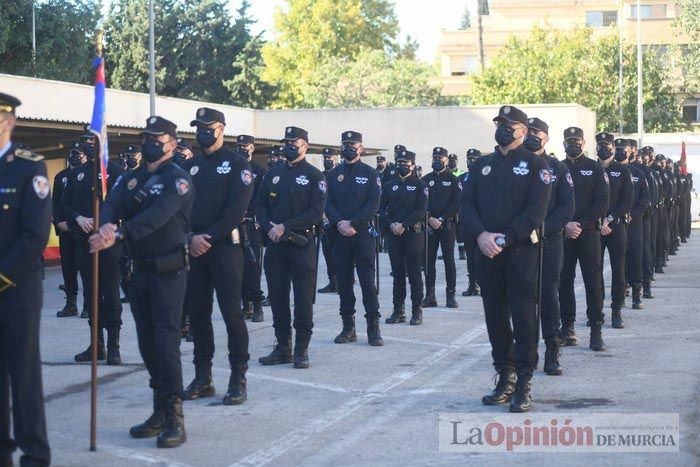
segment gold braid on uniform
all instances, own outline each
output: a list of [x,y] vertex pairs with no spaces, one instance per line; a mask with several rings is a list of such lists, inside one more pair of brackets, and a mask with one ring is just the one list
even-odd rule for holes
[[24,159],[36,162],[43,160],[44,158],[42,155],[34,153],[28,150],[24,149],[16,149],[14,153],[15,156]]
[[0,274],[0,293],[4,292],[7,289],[11,287],[15,287],[17,285],[7,277],[1,273]]

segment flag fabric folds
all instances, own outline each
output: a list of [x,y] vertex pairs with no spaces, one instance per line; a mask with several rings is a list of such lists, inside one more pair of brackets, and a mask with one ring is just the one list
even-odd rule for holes
[[93,67],[96,71],[95,80],[94,101],[92,118],[90,126],[90,132],[94,134],[99,142],[99,153],[96,154],[100,162],[100,174],[102,199],[105,199],[107,191],[107,169],[109,158],[107,132],[107,127],[105,119],[106,107],[106,84],[104,59],[98,55],[93,62]]

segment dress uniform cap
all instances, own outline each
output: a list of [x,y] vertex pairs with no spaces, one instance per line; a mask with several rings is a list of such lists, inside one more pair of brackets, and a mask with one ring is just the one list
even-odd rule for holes
[[152,116],[146,120],[146,128],[141,133],[141,135],[149,135],[158,136],[167,134],[168,135],[175,139],[177,138],[177,126],[172,122],[159,116]]
[[255,139],[253,136],[249,135],[242,134],[237,136],[237,144],[240,145],[255,144]]
[[[131,154],[141,153],[141,148],[139,145],[131,144],[132,145],[128,145],[124,153]],[[178,142],[178,148],[180,145],[178,140]]]
[[0,112],[7,112],[14,113],[16,108],[21,105],[21,101],[13,96],[8,94],[0,93]]
[[632,148],[636,148],[638,147],[638,143],[636,139],[628,139],[629,143],[629,144]]
[[196,114],[196,118],[190,122],[190,126],[195,126],[199,124],[208,125],[214,123],[219,123],[226,124],[224,114],[218,110],[206,107],[202,107],[197,110]]
[[353,131],[345,131],[341,136],[341,142],[344,143],[348,142],[353,143],[362,143],[363,141],[363,137],[361,133]]
[[376,161],[379,162],[384,162],[386,161],[386,157],[380,155],[376,157]]
[[481,152],[479,150],[475,149],[471,148],[473,149],[469,149],[466,154],[467,158],[476,158],[481,156]]
[[323,149],[323,156],[326,157],[332,157],[338,155],[339,155],[339,153],[337,149],[327,147]]
[[187,139],[183,138],[177,138],[177,147],[180,148],[189,149],[191,150],[192,149],[192,145],[191,144]]
[[434,147],[432,151],[432,156],[447,157],[448,157],[448,151],[446,148],[440,147]]
[[548,134],[549,130],[548,124],[540,119],[535,117],[533,118],[529,118],[528,121],[528,128],[543,132],[547,134]]
[[610,133],[605,132],[601,132],[596,135],[596,142],[598,143],[602,142],[612,144],[616,143],[615,142],[614,135]]
[[654,152],[654,148],[651,146],[643,146],[640,151],[642,155],[648,155],[653,153]]
[[570,127],[563,131],[564,132],[563,136],[564,140],[569,139],[583,139],[584,135],[583,131],[581,128],[577,127]]
[[499,122],[520,123],[524,125],[524,126],[528,126],[528,118],[526,114],[515,106],[505,105],[500,107],[498,115],[492,121]]
[[410,161],[415,163],[415,159],[416,155],[413,151],[403,150],[397,155],[396,159],[397,161],[402,160]]
[[308,143],[308,132],[301,128],[293,126],[288,126],[285,130],[285,137],[279,141],[281,142],[292,141],[299,139],[302,139]]
[[404,145],[398,144],[394,146],[394,151],[396,155],[402,151],[406,150],[406,148]]
[[627,139],[622,138],[618,138],[614,140],[614,145],[617,147],[628,147],[629,145],[629,140]]

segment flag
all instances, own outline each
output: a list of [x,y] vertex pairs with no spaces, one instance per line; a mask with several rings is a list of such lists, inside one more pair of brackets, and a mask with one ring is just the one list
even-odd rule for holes
[[687,165],[686,144],[685,142],[682,142],[682,147],[679,165],[680,171],[681,174],[685,176],[688,175]]
[[105,103],[106,85],[104,60],[101,56],[97,56],[93,63],[93,67],[96,71],[95,82],[93,113],[89,131],[94,134],[98,140],[98,144],[99,152],[97,156],[100,162],[101,191],[103,200],[105,199],[107,192],[107,169],[109,158],[108,151],[107,128],[105,120]]

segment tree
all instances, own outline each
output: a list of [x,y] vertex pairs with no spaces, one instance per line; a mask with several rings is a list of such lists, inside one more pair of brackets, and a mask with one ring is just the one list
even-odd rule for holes
[[32,0],[14,0],[2,3],[0,10],[0,72],[81,83],[90,83],[93,78],[91,66],[94,55],[94,35],[100,16],[101,4],[100,0],[49,0],[36,4],[36,34],[37,44],[35,62],[32,61]]
[[259,109],[267,107],[274,98],[276,94],[276,87],[261,79],[262,70],[264,69],[261,53],[263,42],[259,36],[248,42],[242,51],[238,55],[233,65],[236,74],[232,79],[224,81],[224,85],[231,94],[232,101],[236,105],[249,108]]
[[286,4],[277,8],[274,15],[276,38],[264,46],[262,52],[265,64],[264,79],[279,87],[279,95],[274,105],[278,107],[295,107],[301,105],[305,97],[300,90],[316,78],[318,65],[335,58],[345,58],[352,61],[363,48],[395,51],[398,28],[393,2],[386,0],[286,0]]
[[683,91],[689,94],[696,94],[700,93],[700,0],[681,0],[677,2],[677,11],[680,7],[680,13],[677,17],[674,23],[680,34],[686,35],[689,39],[688,43],[676,48],[673,52],[680,57],[679,64],[683,72]]
[[[567,32],[557,31],[544,25],[535,27],[527,40],[512,38],[484,71],[471,77],[471,97],[475,104],[518,103],[554,103],[575,102],[596,111],[598,130],[603,131],[615,131],[618,127],[618,64],[619,42],[617,35],[613,34],[598,38],[594,37],[590,29],[578,29]],[[645,52],[643,63],[645,126],[645,131],[676,131],[684,127],[680,117],[679,106],[670,83],[669,71],[657,58],[656,51],[649,49]],[[624,44],[623,49],[623,71],[624,93],[623,98],[624,132],[637,132],[637,121],[636,48],[631,44]]]
[[465,5],[465,8],[460,22],[460,26],[459,29],[461,30],[465,30],[470,28],[471,26],[471,22],[470,13],[468,5]]

